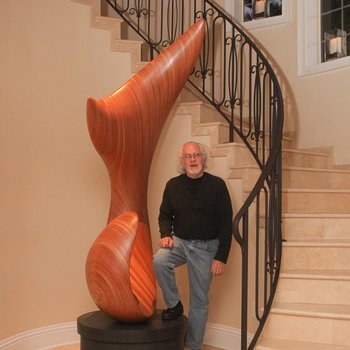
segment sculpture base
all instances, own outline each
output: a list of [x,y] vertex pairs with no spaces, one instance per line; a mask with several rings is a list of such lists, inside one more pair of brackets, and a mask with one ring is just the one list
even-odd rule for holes
[[187,324],[187,318],[182,316],[175,320],[169,321],[163,321],[161,318],[161,311],[157,310],[153,317],[143,323],[131,324],[121,323],[100,311],[90,312],[79,317],[77,321],[77,329],[81,337],[80,350],[178,350],[183,350],[184,346],[184,341]]

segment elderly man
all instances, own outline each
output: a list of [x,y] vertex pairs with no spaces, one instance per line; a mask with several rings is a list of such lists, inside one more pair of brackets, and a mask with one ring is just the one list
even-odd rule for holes
[[224,181],[220,178],[205,172],[207,160],[207,154],[202,144],[189,142],[182,146],[179,152],[179,167],[180,175],[169,180],[165,188],[158,218],[161,237],[159,244],[161,248],[154,256],[154,270],[167,307],[162,314],[163,320],[173,320],[183,314],[183,306],[180,300],[175,278],[175,268],[186,263],[189,277],[190,301],[188,319],[188,328],[185,341],[187,347],[194,350],[200,349],[203,342],[208,313],[208,294],[212,276],[222,275],[230,251],[232,235],[232,209],[230,197]]

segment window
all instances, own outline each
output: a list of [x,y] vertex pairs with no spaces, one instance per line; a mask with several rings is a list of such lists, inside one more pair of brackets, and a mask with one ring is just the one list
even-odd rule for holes
[[323,62],[338,58],[344,57],[350,55],[350,0],[321,0],[321,61]]
[[[329,23],[333,24],[337,15],[332,18],[332,16],[322,17],[321,13],[330,14],[332,11],[336,12],[336,4],[339,2],[341,7],[343,1],[343,10],[346,14],[344,17],[344,22],[349,24],[343,28],[350,34],[349,23],[349,8],[348,10],[349,1],[333,0],[326,1],[324,0],[297,0],[297,25],[298,37],[297,41],[298,59],[298,75],[301,76],[323,72],[349,66],[350,62],[350,55],[337,59],[324,60],[324,34],[323,30],[326,29]],[[347,49],[350,49],[348,42],[349,38],[347,34]],[[324,17],[325,18],[325,25],[321,24]],[[338,8],[338,16],[342,9]],[[335,26],[333,29],[337,29]]]

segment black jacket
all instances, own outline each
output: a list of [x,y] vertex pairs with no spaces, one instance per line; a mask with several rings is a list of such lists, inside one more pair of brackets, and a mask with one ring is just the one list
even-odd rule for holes
[[175,235],[180,238],[185,239],[190,239],[209,240],[219,238],[219,247],[215,259],[226,263],[231,246],[232,236],[232,207],[230,197],[225,182],[220,178],[205,172],[202,177],[193,180],[185,175],[180,175],[169,180],[165,188],[158,218],[161,237]]

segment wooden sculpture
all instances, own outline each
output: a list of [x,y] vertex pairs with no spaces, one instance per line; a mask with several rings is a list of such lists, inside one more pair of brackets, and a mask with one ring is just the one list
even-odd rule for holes
[[204,35],[205,27],[204,20],[200,20],[118,90],[106,97],[98,100],[89,97],[87,104],[87,118],[90,135],[95,148],[102,158],[108,170],[111,186],[111,199],[108,223],[91,247],[86,262],[86,275],[88,287],[93,300],[102,311],[120,321],[127,322],[137,322],[145,320],[152,316],[155,310],[156,287],[152,264],[152,250],[147,209],[147,189],[149,172],[154,151],[163,126],[171,109],[188,78],[199,55]]

